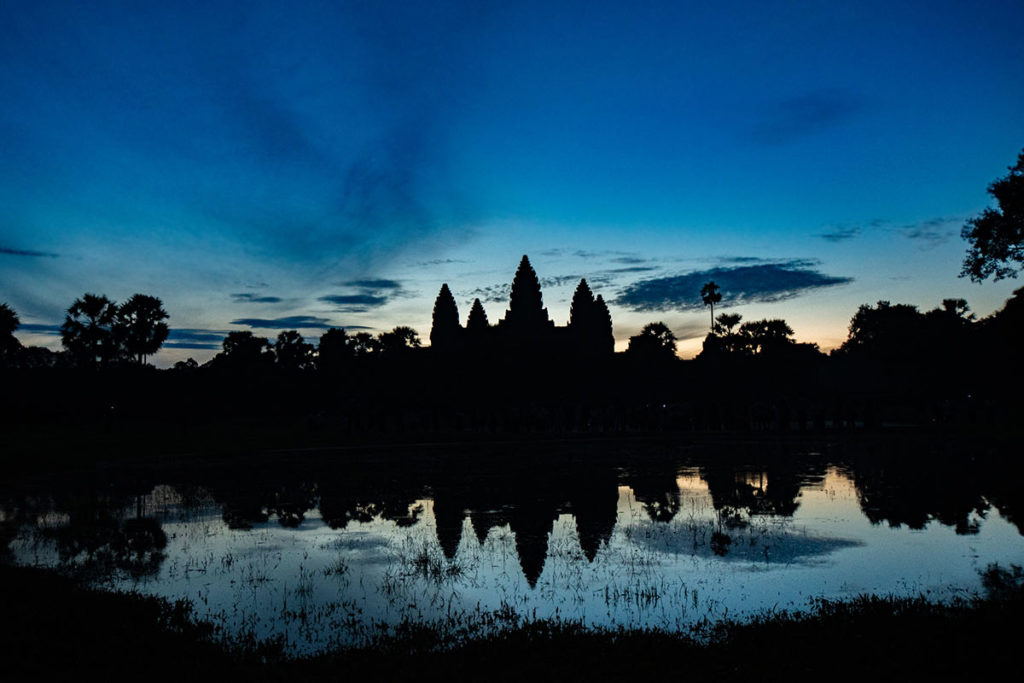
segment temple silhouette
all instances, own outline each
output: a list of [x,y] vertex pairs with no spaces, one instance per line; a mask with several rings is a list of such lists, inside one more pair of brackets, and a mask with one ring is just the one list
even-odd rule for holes
[[443,284],[435,301],[430,335],[431,347],[439,353],[494,353],[529,355],[590,357],[611,355],[615,349],[610,313],[600,293],[595,297],[585,279],[581,279],[572,298],[569,321],[566,326],[555,326],[543,304],[540,282],[528,258],[524,254],[512,282],[508,308],[503,318],[494,325],[490,324],[479,297],[474,300],[464,328],[460,323],[457,305],[447,283]]

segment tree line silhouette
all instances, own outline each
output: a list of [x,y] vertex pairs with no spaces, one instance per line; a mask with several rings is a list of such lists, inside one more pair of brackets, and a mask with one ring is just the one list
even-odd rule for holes
[[[93,416],[147,411],[168,413],[187,425],[202,415],[311,415],[347,433],[480,432],[618,432],[658,430],[794,431],[871,428],[897,424],[991,426],[1012,424],[1021,399],[1011,389],[1023,371],[1024,289],[1018,289],[1001,310],[978,320],[963,299],[947,299],[932,311],[886,301],[861,306],[852,318],[846,342],[826,356],[814,345],[795,341],[792,328],[782,319],[744,321],[740,314],[723,312],[714,317],[700,353],[692,362],[677,359],[675,334],[663,322],[650,323],[630,339],[625,353],[613,353],[611,322],[605,303],[582,279],[573,296],[568,326],[556,326],[544,308],[538,279],[525,255],[516,273],[506,317],[491,325],[478,299],[462,326],[451,290],[443,284],[435,302],[430,346],[424,348],[416,331],[404,325],[376,335],[329,328],[314,346],[294,330],[282,331],[273,342],[244,330],[226,335],[220,352],[202,367],[190,359],[158,373],[144,362],[168,338],[167,315],[159,299],[138,293],[120,305],[102,296],[87,294],[73,303],[61,328],[63,353],[21,347],[14,335],[19,320],[10,306],[0,305],[0,346],[10,385],[4,415],[74,414]],[[109,376],[102,386],[81,382],[74,373],[100,371]],[[702,289],[709,307],[721,301],[721,290],[712,281]],[[128,397],[134,394],[149,397],[135,406]],[[983,357],[986,369],[966,370]],[[226,388],[234,392],[229,402],[219,398]]]
[[[119,305],[102,295],[86,294],[71,305],[61,329],[62,353],[21,345],[15,335],[20,319],[10,306],[0,303],[0,367],[7,384],[1,420],[80,414],[87,420],[112,411],[173,415],[184,425],[201,415],[313,415],[349,433],[684,430],[799,431],[913,425],[969,425],[981,429],[1014,429],[1024,404],[1016,388],[1024,368],[1024,288],[1016,290],[1001,309],[979,320],[963,299],[946,299],[932,311],[888,301],[862,305],[852,317],[846,341],[826,356],[816,344],[798,343],[784,319],[743,320],[740,314],[714,311],[724,294],[714,281],[704,284],[698,296],[710,310],[711,326],[697,358],[682,362],[676,355],[677,336],[662,322],[651,322],[629,340],[625,353],[614,353],[612,322],[605,300],[582,279],[573,294],[568,325],[556,326],[543,304],[539,278],[524,254],[515,275],[505,316],[492,325],[479,298],[474,301],[463,326],[452,291],[443,283],[435,301],[429,347],[423,347],[418,332],[404,325],[376,335],[330,328],[312,345],[296,330],[282,331],[274,341],[243,330],[226,335],[219,353],[202,366],[190,359],[161,374],[145,364],[168,337],[167,314],[158,298],[138,293]],[[1024,245],[1024,150],[1008,175],[988,186],[997,206],[968,221],[962,233],[970,246],[961,275],[978,281],[1016,276]],[[105,371],[105,382],[81,381],[75,373]]]

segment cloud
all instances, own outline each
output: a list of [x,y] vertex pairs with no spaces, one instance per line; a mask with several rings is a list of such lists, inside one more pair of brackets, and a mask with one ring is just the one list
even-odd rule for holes
[[755,141],[767,145],[778,145],[837,126],[851,118],[863,108],[862,104],[843,94],[832,91],[821,91],[779,101],[762,110],[763,118],[751,128],[751,134]]
[[497,284],[458,292],[459,297],[465,299],[470,299],[479,298],[484,303],[506,303],[509,299],[511,288],[511,284]]
[[958,231],[954,226],[958,226],[965,220],[960,217],[938,217],[915,224],[910,224],[902,226],[899,231],[905,238],[919,242],[921,249],[931,249],[947,242],[956,235]]
[[414,295],[404,289],[399,281],[381,278],[368,278],[346,281],[341,285],[355,291],[349,293],[322,295],[318,301],[336,306],[339,312],[365,312],[375,308],[380,308],[396,298],[404,298]]
[[282,301],[282,298],[274,296],[261,296],[254,293],[233,293],[230,295],[236,303],[278,303]]
[[394,290],[401,289],[401,283],[397,281],[388,279],[364,279],[348,281],[344,283],[345,286],[373,290],[389,289]]
[[432,266],[469,263],[468,261],[460,259],[444,258],[435,259],[417,262],[415,265],[422,266]]
[[833,243],[837,243],[852,239],[859,236],[863,230],[858,226],[838,226],[827,229],[825,232],[816,235],[825,240]]
[[337,310],[347,312],[365,312],[373,308],[378,308],[384,306],[388,301],[388,297],[384,296],[377,296],[369,294],[354,294],[352,295],[327,295],[319,297],[318,301],[331,304],[338,307]]
[[814,290],[850,283],[852,278],[827,275],[811,267],[816,264],[806,259],[794,259],[787,261],[728,267],[721,267],[674,276],[642,280],[625,287],[613,303],[633,311],[698,310],[705,308],[699,292],[705,283],[712,280],[720,287],[723,296],[722,305],[738,305],[759,302],[775,302],[790,299]]
[[681,342],[693,339],[702,339],[707,336],[709,329],[709,323],[689,321],[676,326],[672,328],[672,332],[676,335],[677,340]]
[[648,272],[657,270],[657,268],[652,266],[633,266],[629,267],[626,267],[610,269],[605,272],[612,273],[627,273]]
[[60,254],[49,252],[45,252],[33,250],[28,250],[18,249],[0,246],[0,255],[42,258],[59,258]]
[[327,319],[306,315],[298,315],[278,318],[243,318],[230,321],[232,325],[243,325],[255,329],[328,329],[336,326]]

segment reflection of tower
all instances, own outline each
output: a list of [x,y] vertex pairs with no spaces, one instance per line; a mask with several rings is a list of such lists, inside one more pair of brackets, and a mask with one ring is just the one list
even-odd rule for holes
[[557,516],[557,509],[543,500],[537,500],[517,505],[512,512],[509,523],[516,540],[516,548],[525,577],[531,588],[535,587],[544,566],[547,553],[548,537],[553,528],[553,524]]
[[483,546],[491,528],[503,526],[508,523],[507,517],[499,510],[473,510],[471,513],[471,523],[476,536],[480,545]]
[[435,495],[433,509],[435,520],[437,537],[445,557],[452,560],[457,552],[461,537],[465,512],[460,500],[456,497],[448,498],[447,502],[443,502],[440,496]]
[[584,481],[577,482],[570,500],[575,520],[581,548],[588,560],[592,562],[601,544],[609,541],[617,520],[618,488],[614,473],[603,471],[596,476],[589,477]]

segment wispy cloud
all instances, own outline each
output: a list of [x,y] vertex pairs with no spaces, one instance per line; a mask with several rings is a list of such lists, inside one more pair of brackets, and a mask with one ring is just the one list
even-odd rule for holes
[[863,232],[861,226],[836,226],[827,229],[823,232],[818,234],[817,236],[829,242],[837,243],[856,238]]
[[793,259],[774,263],[721,267],[673,276],[642,280],[625,287],[614,301],[618,305],[635,311],[698,310],[704,307],[700,294],[703,284],[712,280],[720,287],[724,305],[738,305],[757,302],[775,302],[790,299],[815,290],[850,283],[852,278],[827,275],[812,267],[815,263],[806,259]]
[[27,257],[40,258],[59,258],[61,254],[33,250],[17,249],[8,247],[0,246],[0,255]]
[[958,233],[958,228],[965,219],[961,217],[937,217],[919,223],[904,225],[898,230],[906,238],[918,242],[922,249],[931,249],[947,242]]
[[276,296],[262,296],[254,293],[250,293],[233,293],[229,296],[237,303],[280,303],[283,299]]
[[396,280],[380,278],[366,278],[343,282],[341,286],[350,291],[343,293],[322,295],[318,298],[319,302],[330,304],[339,312],[363,312],[382,307],[396,298],[406,298],[414,294],[404,289],[401,282]]
[[397,281],[388,279],[363,279],[359,280],[353,280],[345,282],[343,286],[372,290],[397,290],[402,288],[401,283]]
[[760,110],[761,120],[752,127],[751,134],[755,141],[767,145],[784,144],[801,137],[812,134],[837,126],[850,119],[863,108],[863,104],[846,94],[828,90],[823,90],[779,101],[772,105]]
[[373,308],[377,308],[385,305],[388,301],[387,297],[364,294],[356,294],[352,295],[327,295],[319,297],[318,301],[335,305],[350,310],[354,308],[363,311]]
[[256,329],[326,329],[337,326],[325,318],[306,315],[298,315],[276,318],[243,318],[230,321],[234,325],[241,325]]

